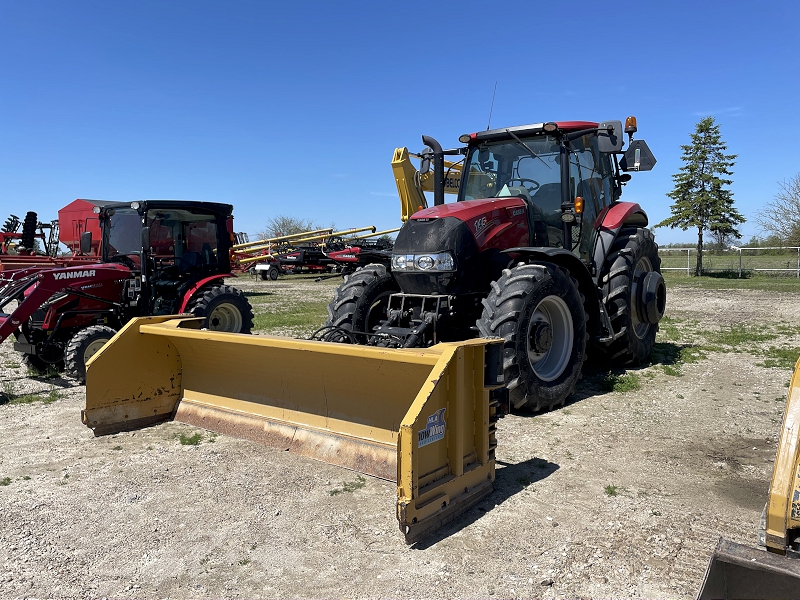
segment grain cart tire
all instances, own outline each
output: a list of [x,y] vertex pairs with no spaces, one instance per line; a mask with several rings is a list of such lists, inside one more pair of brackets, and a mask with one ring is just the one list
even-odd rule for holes
[[80,330],[71,337],[64,353],[65,370],[67,375],[82,383],[86,381],[86,363],[95,354],[116,334],[115,330],[107,326],[95,325]]
[[[327,307],[329,317],[324,325],[336,327],[349,331],[362,332],[370,332],[386,318],[386,311],[391,294],[400,292],[399,285],[383,264],[370,264],[359,269],[350,276],[346,276],[343,284],[336,288],[334,297]],[[361,344],[366,344],[368,340],[367,335],[356,335],[356,341]],[[338,341],[350,341],[344,337]]]
[[38,224],[37,212],[27,212],[23,223],[22,234],[20,241],[20,245],[26,249],[33,250],[35,245],[36,228]]
[[216,285],[200,291],[199,295],[191,301],[189,312],[199,317],[207,317],[205,328],[214,331],[249,334],[252,330],[254,315],[251,305],[242,291],[236,288],[226,285]]
[[279,271],[277,267],[277,266],[274,265],[270,267],[270,268],[267,272],[268,278],[273,281],[278,279],[279,275]]
[[481,337],[501,337],[505,340],[503,354],[504,374],[510,400],[514,407],[537,411],[561,405],[574,390],[580,376],[586,353],[587,334],[584,304],[575,279],[564,269],[549,263],[519,265],[503,271],[501,278],[492,284],[492,289],[483,303],[483,313],[477,324]]
[[660,272],[660,260],[653,234],[646,228],[627,227],[621,230],[603,267],[600,280],[603,301],[615,334],[613,341],[598,347],[601,356],[608,362],[616,366],[641,363],[648,358],[654,345],[659,320],[663,316],[666,299],[666,290]]

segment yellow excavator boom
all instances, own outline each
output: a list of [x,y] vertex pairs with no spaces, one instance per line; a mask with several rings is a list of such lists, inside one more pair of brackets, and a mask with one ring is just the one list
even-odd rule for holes
[[[166,316],[134,319],[122,328],[87,364],[86,402],[81,419],[98,435],[133,429],[172,419],[214,431],[256,441],[397,483],[397,519],[407,542],[412,543],[453,519],[492,491],[495,472],[494,404],[489,402],[489,389],[502,385],[501,340],[477,340],[439,344],[427,349],[391,349],[274,337],[231,334],[200,329],[203,318]],[[314,377],[286,377],[300,366]]]

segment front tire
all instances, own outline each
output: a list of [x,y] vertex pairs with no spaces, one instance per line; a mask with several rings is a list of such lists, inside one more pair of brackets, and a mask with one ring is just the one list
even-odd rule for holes
[[[613,341],[599,348],[601,355],[612,365],[638,364],[647,360],[653,348],[659,320],[663,313],[666,300],[666,293],[660,274],[660,259],[654,237],[650,229],[629,227],[621,230],[604,264],[600,279],[603,301],[615,334]],[[661,283],[656,297],[649,302],[642,296],[648,273],[657,273]]]
[[242,291],[236,288],[226,285],[216,285],[207,289],[197,298],[192,300],[189,312],[199,317],[206,317],[205,328],[214,331],[248,334],[252,331],[254,314],[251,305]]
[[85,383],[86,377],[86,363],[93,356],[116,334],[115,330],[106,326],[95,325],[80,330],[71,337],[64,353],[65,370],[67,375],[75,379],[80,383]]
[[[360,344],[366,344],[369,338],[367,334],[371,333],[385,319],[390,295],[400,291],[399,285],[383,264],[371,264],[357,270],[351,276],[346,276],[343,284],[336,288],[333,299],[328,306],[328,318],[324,326],[337,327],[348,331],[357,332],[356,339]],[[343,336],[340,341],[346,341]]]
[[500,279],[492,283],[492,290],[483,302],[484,310],[477,324],[481,337],[501,337],[505,340],[503,354],[504,374],[511,404],[516,408],[525,408],[534,411],[549,409],[562,404],[573,391],[580,377],[587,344],[586,315],[576,281],[565,269],[549,263],[519,265],[511,269],[504,270]]

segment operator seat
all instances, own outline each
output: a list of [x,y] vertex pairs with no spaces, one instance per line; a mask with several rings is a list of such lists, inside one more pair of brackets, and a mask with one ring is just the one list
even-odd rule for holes
[[179,273],[184,274],[194,269],[202,264],[202,257],[200,253],[196,252],[185,252],[181,257],[179,263]]

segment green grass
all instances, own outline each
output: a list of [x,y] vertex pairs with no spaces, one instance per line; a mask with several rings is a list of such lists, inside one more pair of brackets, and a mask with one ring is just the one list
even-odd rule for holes
[[293,327],[299,327],[311,329],[315,329],[322,326],[327,318],[327,305],[330,300],[311,302],[299,302],[292,304],[274,306],[278,311],[258,314],[254,317],[254,329],[260,330]]
[[13,362],[5,362],[3,365],[4,367],[9,368],[19,368],[21,365],[19,363]]
[[51,386],[50,390],[47,393],[41,392],[30,394],[18,394],[16,391],[16,384],[10,380],[2,383],[0,387],[0,405],[5,404],[29,404],[39,402],[46,404],[52,403],[59,399],[61,395],[57,388]]
[[800,348],[794,347],[771,347],[764,352],[765,360],[760,363],[756,363],[757,366],[768,367],[777,367],[787,369],[793,368],[800,356]]
[[611,496],[617,496],[618,494],[618,487],[613,485],[607,485],[604,489],[606,495]]
[[756,343],[760,343],[776,339],[778,335],[771,331],[767,331],[760,327],[754,325],[742,324],[738,324],[712,332],[707,332],[705,336],[709,344],[716,346],[726,346],[734,349],[738,349],[742,346]]
[[185,434],[181,433],[179,439],[181,445],[190,445],[195,446],[199,444],[202,439],[202,434],[196,433],[190,436],[186,436]]
[[697,277],[691,276],[687,277],[685,273],[672,271],[662,273],[668,288],[672,286],[679,286],[710,290],[727,289],[742,289],[766,291],[791,292],[800,292],[800,280],[795,277],[777,277],[756,275],[745,279],[731,279],[708,276]]
[[627,373],[622,375],[618,375],[613,373],[608,373],[602,381],[601,386],[604,391],[611,391],[623,393],[639,390],[641,387],[641,383],[639,375],[635,373]]
[[341,488],[334,489],[329,491],[329,495],[333,496],[344,493],[352,493],[357,490],[363,488],[366,484],[366,480],[363,476],[358,475],[355,481],[343,483]]
[[26,475],[21,478],[26,481],[31,479],[31,477]]

